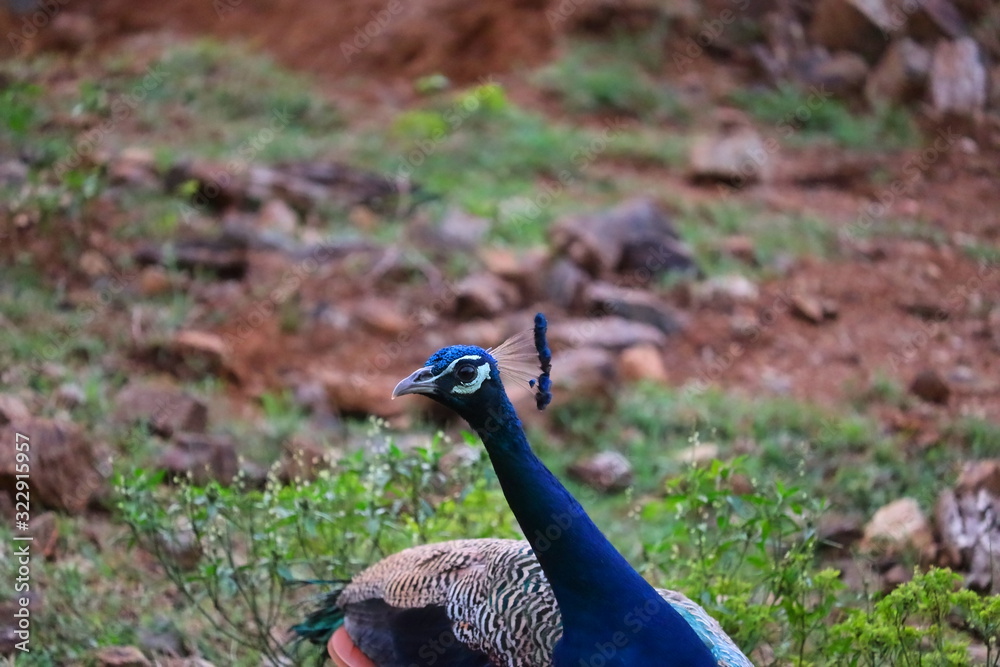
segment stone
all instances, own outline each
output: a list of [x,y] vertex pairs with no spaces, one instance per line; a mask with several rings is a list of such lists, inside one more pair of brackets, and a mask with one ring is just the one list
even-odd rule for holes
[[4,425],[16,421],[26,420],[31,417],[31,413],[25,402],[19,397],[13,394],[0,394],[0,425]]
[[145,268],[139,273],[139,293],[146,297],[156,296],[168,293],[171,289],[171,285],[169,277],[166,271],[162,268],[158,266],[150,266]]
[[661,330],[648,324],[632,321],[619,317],[601,317],[589,319],[576,318],[558,321],[549,325],[549,339],[554,346],[575,347],[591,346],[612,350],[620,350],[637,345],[644,344],[662,347],[666,342],[666,337]]
[[662,384],[667,384],[668,376],[661,351],[655,346],[644,344],[626,348],[621,354],[619,361],[619,374],[625,381],[647,381]]
[[668,335],[681,331],[684,327],[683,315],[648,291],[639,289],[619,287],[600,281],[588,284],[585,288],[583,295],[584,306],[591,315],[612,315],[636,322],[652,325]]
[[282,199],[270,199],[261,206],[258,217],[258,225],[264,229],[286,235],[294,234],[298,226],[299,216],[291,206]]
[[926,43],[932,43],[942,38],[949,39],[955,39],[965,36],[969,33],[968,26],[963,18],[961,13],[950,0],[921,0],[916,11],[911,14],[907,28],[908,33],[913,37]]
[[719,182],[739,187],[767,179],[776,156],[769,151],[762,136],[752,127],[737,127],[709,135],[702,135],[694,140],[689,153],[689,174],[693,180]]
[[834,512],[826,512],[820,516],[817,528],[817,535],[820,547],[825,550],[841,551],[848,553],[852,548],[862,537],[864,533],[862,520],[858,516],[841,514]]
[[[13,497],[19,472],[17,466],[26,463],[16,459],[18,453],[26,454],[30,477],[29,481],[32,507],[62,510],[72,514],[79,514],[102,500],[107,494],[106,482],[98,452],[92,441],[72,422],[35,418],[24,420],[17,420],[0,429],[0,490]],[[15,444],[28,442],[28,452],[18,451]]]
[[491,317],[517,305],[520,295],[514,286],[491,273],[482,272],[468,276],[455,286],[455,315],[460,318]]
[[953,41],[941,41],[934,49],[929,76],[931,101],[935,111],[963,116],[970,116],[982,110],[986,104],[988,75],[983,57],[975,40],[970,37],[966,37]]
[[940,494],[935,507],[935,523],[941,539],[941,553],[940,564],[953,568],[967,570],[966,586],[983,594],[1000,594],[1000,561],[996,558],[997,546],[1000,542],[1000,458],[966,462],[954,488],[945,490]]
[[141,381],[134,381],[124,386],[115,399],[115,417],[119,422],[147,424],[154,433],[167,437],[176,432],[193,432],[202,433],[206,430],[208,414],[207,407],[203,402],[191,395],[169,384],[159,382]]
[[556,258],[549,267],[544,286],[548,300],[562,308],[569,310],[574,308],[580,304],[583,291],[590,279],[590,275],[571,260],[566,258]]
[[232,436],[221,434],[188,433],[180,432],[174,434],[172,446],[162,453],[159,459],[159,467],[178,476],[190,475],[195,483],[201,485],[213,480],[229,485],[239,472],[239,461],[236,450],[238,445]]
[[934,539],[930,524],[914,498],[903,497],[878,509],[865,527],[860,547],[863,551],[883,556],[891,559],[901,557],[906,551],[915,551],[923,560],[934,552]]
[[719,446],[714,443],[707,442],[705,443],[698,443],[679,450],[673,457],[680,462],[693,465],[706,465],[718,459],[719,457]]
[[741,235],[733,235],[722,238],[718,245],[720,251],[749,265],[754,266],[758,265],[755,243],[749,236]]
[[226,232],[213,237],[198,237],[183,239],[161,247],[146,243],[138,245],[133,253],[135,261],[143,267],[154,265],[164,266],[170,264],[196,275],[208,274],[222,280],[242,280],[245,276],[249,265],[248,254],[249,241],[246,234],[231,232]]
[[826,58],[821,59],[809,72],[809,83],[823,90],[840,97],[851,95],[862,89],[869,74],[870,67],[864,58],[854,53],[845,51],[839,51]]
[[931,369],[926,369],[919,372],[914,378],[909,387],[910,392],[925,401],[928,402],[942,405],[947,403],[949,399],[951,391],[949,386],[941,376],[935,371]]
[[865,84],[865,96],[870,104],[903,104],[916,101],[922,98],[926,91],[931,62],[931,51],[910,38],[902,38],[892,42],[887,51],[873,69]]
[[414,369],[408,367],[393,374],[391,366],[372,377],[368,377],[361,373],[351,373],[341,369],[321,368],[315,376],[324,386],[330,404],[334,411],[343,414],[375,415],[386,418],[391,418],[403,413],[406,408],[405,401],[391,401],[391,392],[400,378]]
[[605,349],[590,346],[558,351],[558,373],[554,370],[552,378],[555,395],[566,391],[575,398],[584,397],[601,398],[611,396],[617,384],[617,368],[614,355]]
[[369,297],[360,301],[355,314],[363,325],[377,333],[392,337],[396,337],[415,328],[416,324],[412,319],[402,314],[399,309],[401,305],[397,300],[374,297]]
[[737,274],[729,274],[725,275],[715,276],[693,286],[691,292],[695,304],[727,307],[736,304],[752,304],[757,302],[760,296],[759,289],[756,284],[744,276]]
[[56,391],[56,399],[59,405],[65,408],[70,409],[76,408],[84,403],[87,398],[83,389],[79,384],[72,382],[68,382],[60,385]]
[[110,646],[97,649],[95,656],[95,660],[100,667],[152,667],[152,663],[147,659],[140,649],[134,646]]
[[78,261],[79,268],[87,277],[92,279],[108,275],[113,271],[110,262],[101,254],[94,250],[87,250],[83,252]]
[[792,294],[791,301],[791,310],[792,314],[801,319],[814,324],[819,324],[823,322],[828,318],[828,313],[831,318],[836,315],[836,306],[834,302],[827,302],[815,296],[800,293]]
[[567,471],[570,476],[593,488],[606,493],[623,491],[632,484],[634,477],[632,465],[624,455],[615,451],[605,451],[579,461],[569,466]]
[[883,51],[886,41],[886,37],[902,29],[904,24],[894,19],[889,0],[819,0],[815,5],[809,32],[812,41],[832,51],[848,51],[861,55],[868,62],[875,62]]
[[551,228],[550,237],[555,257],[565,257],[591,275],[600,278],[609,278],[614,274],[632,286],[645,286],[657,277],[670,272],[685,274],[698,272],[691,250],[681,240],[670,216],[651,199],[637,198],[625,202],[611,209],[594,214],[569,217],[558,222]]

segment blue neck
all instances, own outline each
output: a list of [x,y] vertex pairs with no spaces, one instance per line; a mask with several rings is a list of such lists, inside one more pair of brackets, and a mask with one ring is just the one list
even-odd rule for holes
[[561,612],[564,633],[554,655],[554,667],[577,667],[591,665],[595,656],[601,656],[603,666],[649,664],[692,667],[715,666],[717,662],[687,622],[638,574],[595,525],[578,502],[533,453],[511,404],[504,396],[504,405],[484,419],[468,420],[484,442],[506,498],[551,585]]

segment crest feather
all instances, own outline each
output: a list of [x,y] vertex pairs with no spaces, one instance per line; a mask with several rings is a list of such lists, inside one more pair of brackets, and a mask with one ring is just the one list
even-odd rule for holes
[[494,358],[500,371],[501,379],[505,386],[525,386],[530,389],[538,374],[538,362],[533,340],[533,330],[525,330],[515,334],[502,343],[486,351]]

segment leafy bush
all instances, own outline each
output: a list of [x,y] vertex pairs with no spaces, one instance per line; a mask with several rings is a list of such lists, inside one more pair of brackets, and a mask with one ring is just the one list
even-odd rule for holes
[[[273,473],[264,489],[254,491],[241,481],[228,488],[213,483],[200,488],[184,480],[167,487],[161,473],[136,472],[118,477],[119,509],[138,546],[153,554],[184,601],[178,614],[203,613],[211,628],[198,642],[198,648],[211,659],[225,644],[240,664],[252,664],[261,657],[302,659],[301,648],[287,643],[286,628],[302,618],[314,597],[295,584],[343,581],[368,564],[402,548],[429,541],[519,534],[509,512],[496,512],[505,504],[483,456],[465,456],[477,444],[471,436],[445,459],[440,435],[425,446],[405,453],[385,439],[377,422],[369,433],[369,450],[346,458],[313,480],[282,484]],[[848,592],[837,571],[818,564],[816,522],[826,506],[800,488],[777,482],[747,492],[738,480],[746,475],[746,459],[688,468],[666,484],[665,494],[640,500],[635,509],[641,519],[643,555],[638,567],[656,584],[681,589],[717,617],[734,639],[762,665],[968,665],[969,634],[985,643],[991,665],[998,665],[997,637],[1000,626],[1000,597],[984,598],[955,587],[960,578],[946,570],[931,570],[886,596]],[[957,630],[951,618],[963,619]]]

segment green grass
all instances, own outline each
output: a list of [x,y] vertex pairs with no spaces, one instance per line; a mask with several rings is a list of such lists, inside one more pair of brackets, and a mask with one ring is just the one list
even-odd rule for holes
[[876,150],[890,150],[915,146],[919,137],[916,127],[906,111],[892,107],[879,108],[867,113],[859,113],[852,110],[843,102],[824,92],[803,90],[789,84],[783,84],[773,89],[745,89],[732,93],[731,102],[748,112],[759,121],[768,125],[785,141],[792,145],[800,145],[815,142],[829,142],[845,148]]
[[[746,203],[724,200],[707,204],[692,205],[682,201],[676,202],[679,210],[676,221],[681,237],[692,246],[697,263],[707,275],[734,273],[754,275],[768,275],[778,260],[784,257],[812,256],[818,258],[832,257],[837,251],[836,231],[831,223],[816,216],[804,214],[774,213]],[[719,244],[721,238],[732,235],[743,235],[751,239],[760,268],[756,269],[723,252]]]
[[648,63],[648,69],[625,39],[611,49],[606,42],[577,40],[567,45],[561,58],[535,72],[532,78],[536,86],[558,98],[566,110],[574,113],[623,115],[655,122],[686,122],[691,114],[678,100],[678,96],[666,83],[654,79],[649,70],[657,70],[657,63]]

